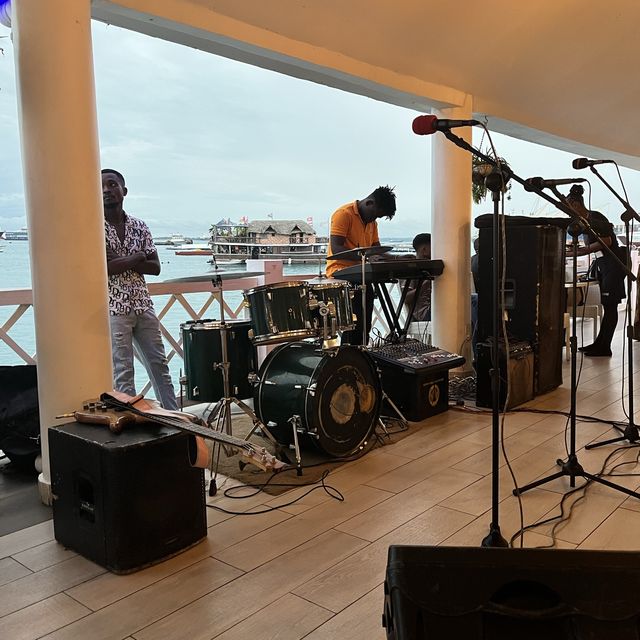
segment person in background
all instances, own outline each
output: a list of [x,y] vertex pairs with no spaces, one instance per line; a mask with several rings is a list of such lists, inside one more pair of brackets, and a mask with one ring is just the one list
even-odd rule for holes
[[596,235],[590,232],[586,234],[586,246],[578,248],[577,252],[579,256],[603,251],[603,256],[597,258],[595,262],[595,270],[601,293],[601,302],[604,312],[599,333],[593,344],[579,348],[585,355],[592,357],[608,357],[612,355],[611,344],[618,321],[618,314],[617,307],[626,296],[624,283],[625,273],[616,259],[603,248],[602,244],[608,246],[624,265],[627,260],[625,248],[618,245],[613,226],[602,213],[588,210],[585,206],[583,197],[584,189],[581,185],[573,185],[566,199],[571,208],[581,217],[587,220]]
[[473,288],[471,295],[471,322],[472,344],[472,349],[474,357],[474,364],[477,358],[477,335],[478,313],[478,298],[479,276],[479,255],[480,241],[479,237],[476,237],[473,242],[474,253],[471,257],[471,268]]
[[[326,275],[333,278],[336,271],[357,264],[359,260],[330,259],[332,255],[355,248],[380,245],[377,219],[385,217],[392,220],[396,211],[396,195],[390,186],[380,186],[366,197],[344,205],[337,209],[332,215],[330,225],[330,241],[328,249]],[[373,288],[367,284],[366,310],[362,309],[361,297],[357,291],[353,298],[353,310],[357,320],[354,330],[342,332],[341,344],[362,345],[363,325],[366,321],[366,335],[370,333],[374,301]]]
[[[410,285],[405,300],[405,306],[409,312],[415,300],[416,302],[412,317],[412,322],[420,322],[431,321],[431,304],[432,280],[426,280],[422,284],[418,292],[413,280]],[[422,233],[415,236],[412,243],[418,259],[431,259],[431,233]]]
[[123,208],[124,199],[128,192],[123,175],[114,169],[102,169],[102,185],[109,295],[109,306],[114,382],[114,389],[130,396],[136,396],[134,376],[134,345],[143,362],[153,386],[158,401],[168,410],[177,410],[178,406],[168,367],[158,319],[145,280],[145,274],[156,275],[160,274],[160,261],[149,230],[144,222],[127,214]]

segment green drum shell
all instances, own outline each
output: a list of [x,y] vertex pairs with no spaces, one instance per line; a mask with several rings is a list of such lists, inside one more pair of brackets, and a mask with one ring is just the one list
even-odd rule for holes
[[[183,343],[186,384],[186,395],[189,400],[205,402],[215,402],[224,397],[222,368],[214,368],[214,364],[222,362],[221,323],[216,321],[196,321],[181,324]],[[255,371],[255,349],[249,337],[250,321],[227,321],[227,342],[228,348],[230,388],[231,395],[240,399],[251,398],[254,388],[248,379],[249,373]]]
[[[351,298],[351,291],[349,283],[345,281],[330,279],[323,279],[319,281],[309,283],[310,298],[326,304],[332,302],[335,311],[336,327],[337,331],[344,331],[351,330],[355,328]],[[318,335],[322,335],[324,325],[322,316],[316,307],[312,312]],[[331,323],[329,319],[330,336],[336,337],[331,331]]]
[[291,341],[314,336],[315,332],[312,325],[309,307],[309,296],[307,283],[302,281],[289,281],[256,287],[243,292],[245,302],[249,308],[253,333],[253,341],[255,345],[273,344],[286,341]]
[[293,444],[292,424],[288,421],[294,415],[300,416],[300,425],[305,431],[300,437],[303,444],[310,442],[327,454],[338,457],[348,456],[358,451],[366,442],[374,428],[379,415],[382,393],[379,378],[371,358],[356,346],[343,346],[335,350],[323,351],[315,344],[307,342],[296,342],[283,345],[272,351],[263,363],[254,395],[254,407],[259,418],[281,444]]

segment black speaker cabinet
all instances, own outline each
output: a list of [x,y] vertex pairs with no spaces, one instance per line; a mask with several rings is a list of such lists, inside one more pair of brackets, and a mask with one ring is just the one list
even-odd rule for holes
[[640,636],[640,602],[637,597],[640,587],[640,554],[633,552],[562,550],[391,546],[388,553],[383,620],[388,640],[438,640],[453,639],[476,640],[637,640]]
[[[509,409],[517,406],[534,398],[534,357],[532,347],[527,342],[515,341],[509,343],[509,358],[506,357],[504,341],[499,340],[498,347],[499,356],[498,362],[500,382],[499,399],[499,405],[501,409]],[[492,407],[492,395],[491,372],[492,366],[491,345],[487,343],[479,343],[477,347],[477,355],[476,370],[477,374],[476,395],[476,405],[482,407]],[[509,396],[506,408],[507,391],[509,391]]]
[[[565,275],[565,240],[567,219],[544,219],[555,224],[541,224],[534,218],[526,218],[505,216],[506,255],[506,271],[504,282],[508,334],[531,344],[534,352],[534,394],[544,393],[562,384],[563,321],[566,302],[564,283]],[[492,335],[493,301],[493,237],[490,217],[480,216],[476,221],[479,232],[478,342],[484,342]]]
[[116,573],[127,573],[164,559],[193,545],[205,537],[207,532],[205,507],[203,470],[190,467],[188,459],[189,436],[173,428],[148,424],[138,424],[114,436],[107,427],[70,423],[49,429],[49,444],[52,482],[54,527],[55,537],[60,543]]
[[[448,369],[441,369],[436,372],[427,370],[407,372],[404,368],[381,360],[376,360],[377,365],[380,371],[382,386],[386,394],[399,409],[407,420],[417,422],[447,410],[449,406],[448,401]],[[386,406],[385,410],[391,415],[395,415],[392,407]]]

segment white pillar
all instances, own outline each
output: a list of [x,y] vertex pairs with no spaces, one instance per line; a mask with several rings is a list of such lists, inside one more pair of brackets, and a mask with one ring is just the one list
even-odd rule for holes
[[[470,259],[471,181],[472,155],[460,148],[440,134],[435,134],[432,145],[432,258],[444,260],[445,268],[443,274],[434,281],[432,298],[433,344],[450,351],[460,353],[466,357],[468,367],[471,362],[470,335]],[[471,118],[471,97],[467,96],[465,106],[445,109],[435,113],[439,118],[466,119]],[[455,129],[455,134],[471,143],[471,127]]]
[[41,497],[45,503],[51,504],[51,492],[47,429],[60,423],[55,416],[81,407],[82,402],[112,387],[111,356],[107,303],[107,284],[91,36],[90,0],[65,0],[61,2],[43,2],[39,0],[20,0],[13,3],[13,29],[27,220],[29,232],[37,356],[43,467],[39,480]]

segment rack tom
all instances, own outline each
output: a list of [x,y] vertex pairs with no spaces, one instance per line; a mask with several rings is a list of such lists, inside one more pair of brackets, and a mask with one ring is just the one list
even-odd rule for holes
[[309,292],[307,283],[303,281],[289,281],[259,286],[243,292],[245,303],[249,309],[251,319],[252,335],[251,339],[255,345],[265,345],[297,340],[315,336],[309,305]]
[[348,282],[331,278],[327,278],[309,282],[312,316],[317,335],[322,336],[326,317],[329,330],[328,337],[335,338],[338,332],[355,329],[352,305],[352,291]]

